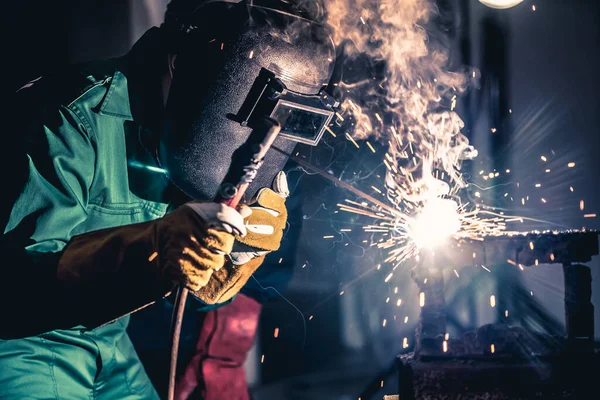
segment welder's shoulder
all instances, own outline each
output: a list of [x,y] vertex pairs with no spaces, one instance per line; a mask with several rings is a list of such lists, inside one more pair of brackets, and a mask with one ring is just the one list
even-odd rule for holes
[[44,117],[66,108],[76,115],[82,124],[92,132],[92,115],[107,94],[108,88],[116,70],[116,60],[101,61],[71,65],[33,80],[21,87],[15,94],[14,104],[17,112],[27,116],[30,121],[40,118],[43,122]]

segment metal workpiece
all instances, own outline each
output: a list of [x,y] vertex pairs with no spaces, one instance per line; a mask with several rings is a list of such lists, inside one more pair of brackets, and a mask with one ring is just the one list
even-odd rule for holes
[[598,237],[599,231],[570,230],[568,231],[553,231],[518,233],[510,233],[482,236],[476,239],[467,239],[451,242],[444,248],[435,251],[432,255],[435,260],[431,265],[442,266],[462,267],[460,266],[511,264],[521,268],[535,266],[542,264],[557,264],[582,263],[589,262],[592,257],[599,254]]
[[[423,252],[411,276],[419,288],[421,312],[415,334],[415,346],[413,351],[398,356],[397,364],[399,373],[400,397],[404,399],[428,399],[432,398],[457,399],[466,398],[505,399],[527,399],[542,396],[546,398],[578,398],[588,390],[592,380],[589,366],[600,366],[600,354],[594,350],[594,307],[591,302],[591,269],[583,264],[599,253],[598,231],[553,231],[485,236],[478,240],[457,241],[435,252]],[[546,264],[562,264],[564,277],[565,335],[532,331],[520,326],[511,326],[504,322],[484,325],[451,339],[446,333],[447,317],[443,273],[447,268],[486,266],[513,268],[542,267]],[[526,379],[527,385],[520,384]]]

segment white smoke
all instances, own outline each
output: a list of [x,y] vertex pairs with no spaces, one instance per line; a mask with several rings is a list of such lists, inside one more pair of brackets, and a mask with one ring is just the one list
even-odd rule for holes
[[[433,40],[428,33],[428,26],[439,13],[431,0],[325,0],[328,25],[332,28],[336,45],[350,40],[355,52],[368,55],[370,59],[385,65],[381,83],[374,89],[372,84],[363,86],[371,92],[360,101],[346,98],[341,109],[355,118],[353,136],[358,139],[374,138],[388,144],[388,163],[393,164],[386,180],[388,188],[393,189],[398,195],[418,200],[415,196],[426,196],[425,191],[431,184],[431,170],[443,171],[457,187],[465,186],[460,170],[462,160],[474,158],[478,154],[461,132],[464,123],[454,109],[458,95],[465,90],[474,74],[463,72],[457,73],[449,71],[449,50]],[[374,113],[375,109],[385,114],[386,118]]]

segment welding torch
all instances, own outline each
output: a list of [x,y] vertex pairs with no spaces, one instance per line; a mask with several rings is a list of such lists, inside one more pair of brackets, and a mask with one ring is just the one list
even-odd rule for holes
[[[233,155],[231,164],[227,174],[220,186],[214,202],[222,204],[235,208],[239,205],[249,185],[255,178],[267,152],[271,147],[281,128],[279,123],[274,119],[266,117],[257,122],[247,140]],[[185,307],[189,289],[180,285],[175,301],[171,324],[170,345],[170,364],[168,394],[168,400],[174,400],[177,362],[181,329]]]

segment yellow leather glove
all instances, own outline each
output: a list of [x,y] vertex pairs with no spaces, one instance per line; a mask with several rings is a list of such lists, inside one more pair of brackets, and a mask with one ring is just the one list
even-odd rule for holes
[[273,184],[273,189],[263,188],[257,194],[250,205],[251,214],[240,211],[245,216],[244,223],[247,234],[244,236],[236,235],[236,240],[231,253],[223,268],[215,271],[206,285],[192,294],[207,304],[216,304],[230,300],[245,285],[248,280],[263,262],[266,254],[279,249],[287,221],[287,210],[285,206],[285,200],[289,194],[285,173],[281,172],[276,177]]
[[236,236],[242,238],[245,234],[244,217],[247,207],[238,210],[219,204],[208,202],[189,202],[159,219],[146,222],[92,231],[72,238],[63,251],[57,266],[55,289],[61,296],[58,301],[67,311],[61,326],[66,328],[78,325],[96,327],[144,307],[165,296],[177,285],[183,285],[193,291],[205,286],[215,271],[222,269],[232,250]]
[[163,252],[158,255],[162,260],[165,277],[175,283],[183,285],[191,290],[197,290],[206,285],[213,273],[221,268],[225,263],[227,254],[231,253],[234,243],[234,234],[241,238],[246,232],[243,223],[244,214],[249,214],[248,207],[243,207],[238,211],[225,205],[207,202],[190,202],[165,216],[158,224],[165,229],[158,229],[163,234],[160,240]]
[[[213,272],[224,266],[226,257],[232,250],[236,234],[239,238],[245,234],[243,210],[238,211],[225,205],[209,202],[189,202],[161,218],[148,222],[95,231],[74,237],[66,247],[59,263],[57,274],[59,280],[74,286],[84,282],[98,281],[102,279],[125,279],[125,275],[141,282],[156,277],[156,282],[162,282],[164,287],[169,290],[176,284],[183,285],[191,290],[198,290],[208,282]],[[118,273],[113,278],[109,278],[109,273]]]

